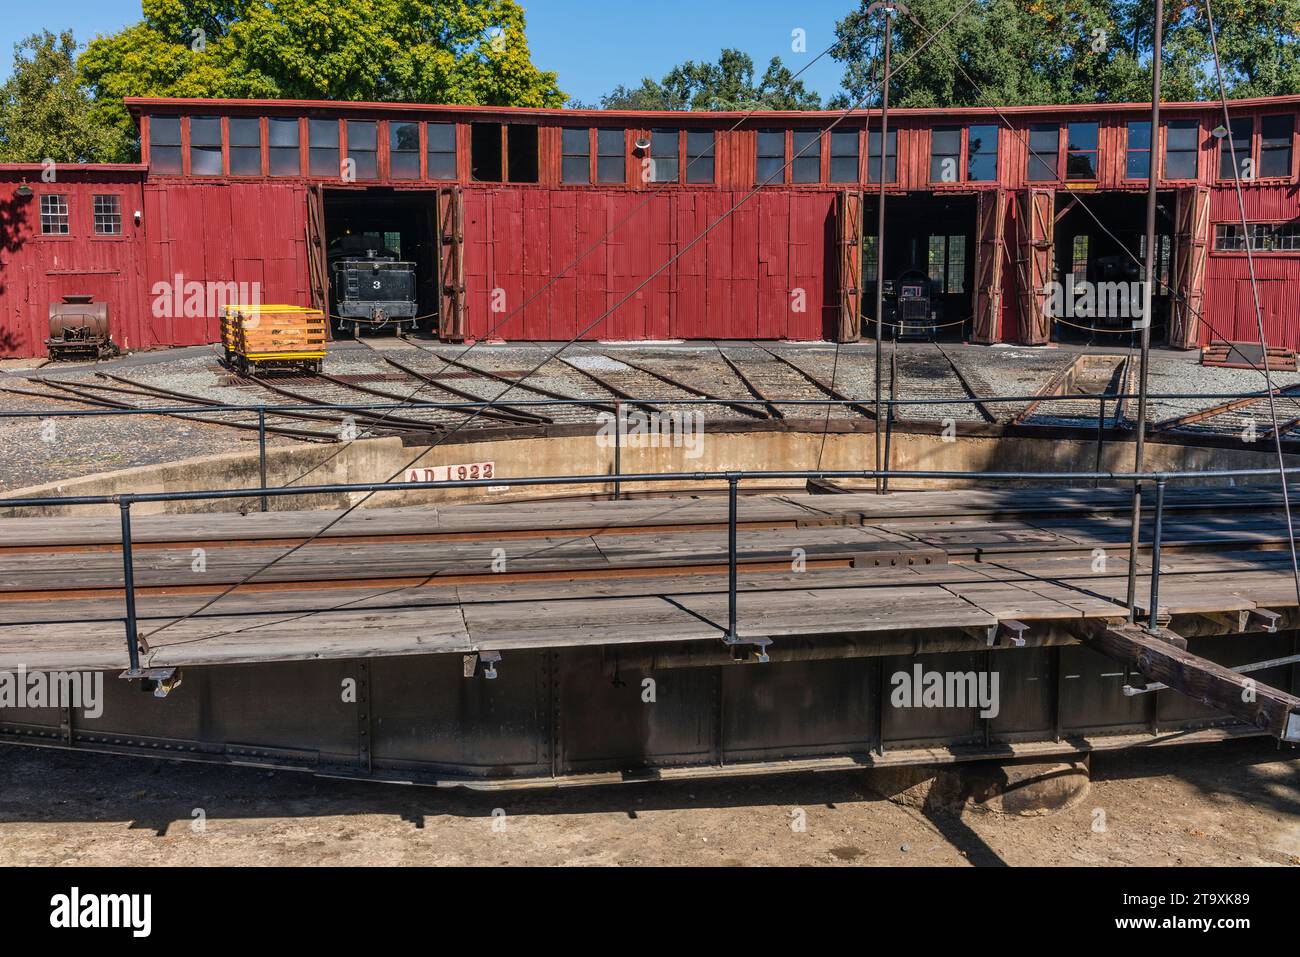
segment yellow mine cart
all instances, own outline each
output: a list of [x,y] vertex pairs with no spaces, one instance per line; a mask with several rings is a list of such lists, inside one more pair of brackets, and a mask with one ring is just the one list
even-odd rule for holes
[[222,340],[227,364],[245,375],[254,369],[269,368],[296,368],[319,373],[326,353],[326,319],[322,310],[292,305],[226,305],[222,321]]

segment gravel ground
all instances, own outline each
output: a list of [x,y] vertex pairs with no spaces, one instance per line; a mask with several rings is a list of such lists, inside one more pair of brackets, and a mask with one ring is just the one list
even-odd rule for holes
[[[257,450],[257,433],[201,423],[153,416],[87,416],[50,418],[29,417],[0,419],[0,489],[10,490],[102,472],[168,462],[193,456]],[[49,403],[0,392],[0,406],[5,410],[20,411],[48,409]],[[292,443],[290,439],[268,436],[268,446]]]
[[[9,489],[109,470],[250,448],[251,434],[217,426],[137,416],[50,420],[55,430],[35,419],[0,419],[0,488]],[[527,378],[531,384],[562,395],[609,402],[612,396],[580,371],[584,369],[630,395],[666,400],[663,411],[700,409],[712,423],[752,419],[728,407],[689,405],[690,394],[627,365],[620,358],[657,370],[696,389],[719,397],[748,398],[749,391],[717,354],[718,344],[580,344],[566,350],[567,363],[553,358]],[[377,339],[370,343],[339,342],[326,358],[326,372],[404,396],[413,394],[427,400],[462,401],[433,387],[420,388],[383,359],[386,354],[420,372],[445,374],[449,385],[483,399],[498,399],[505,387],[500,381],[446,365],[442,357],[458,358],[511,379],[525,376],[561,345],[526,343],[459,346]],[[34,389],[32,380],[44,376],[70,382],[96,382],[95,371],[110,370],[142,383],[230,404],[282,403],[288,401],[252,385],[233,381],[209,346],[135,354],[111,362],[48,365],[36,370],[11,362],[0,373],[0,386]],[[869,403],[874,393],[874,354],[870,345],[724,343],[728,355],[771,399],[821,399],[823,391],[773,357],[775,352],[843,394]],[[980,394],[1034,394],[1081,351],[1069,348],[982,347],[946,344],[942,347]],[[1258,371],[1202,367],[1193,354],[1158,351],[1151,356],[1151,392],[1252,392],[1264,388]],[[899,343],[896,397],[958,398],[967,396],[943,355],[932,343]],[[901,409],[904,418],[982,421],[971,403],[947,402]],[[1261,433],[1267,426],[1267,404],[1262,404],[1189,429],[1218,434],[1240,431],[1251,418]],[[1151,422],[1217,404],[1218,400],[1152,401]],[[586,406],[559,406],[541,410],[559,423],[594,421],[600,412]],[[50,408],[53,403],[0,393],[0,410]],[[1095,405],[1080,410],[1078,419],[1046,415],[1047,404],[1034,421],[1094,425]],[[785,405],[781,408],[790,419],[820,420],[826,407]],[[1278,418],[1300,417],[1300,396],[1278,399]],[[512,388],[501,402],[539,399],[534,393]],[[1277,373],[1274,380],[1281,386],[1300,385],[1300,373]],[[995,413],[1009,418],[1021,404],[985,404]],[[851,409],[832,407],[835,418],[857,418]],[[356,402],[384,402],[382,398],[357,395]],[[294,389],[309,388],[310,380],[296,380]],[[83,407],[58,400],[65,409]],[[273,444],[294,441],[272,436]]]
[[[1030,816],[925,810],[879,798],[869,789],[871,771],[713,781],[636,784],[556,791],[480,793],[316,779],[291,773],[0,746],[0,865],[455,865],[818,865],[833,866],[1108,865],[1300,865],[1300,759],[1269,742],[1240,741],[1204,747],[1174,747],[1092,756],[1092,785],[1081,801],[1062,811]],[[504,811],[505,829],[493,830],[493,810]],[[790,826],[800,809],[807,826],[801,832]]]

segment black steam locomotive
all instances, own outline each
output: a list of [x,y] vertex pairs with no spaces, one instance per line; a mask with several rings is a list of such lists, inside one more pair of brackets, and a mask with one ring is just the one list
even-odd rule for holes
[[331,277],[331,313],[335,329],[341,331],[351,330],[357,336],[362,331],[393,327],[398,335],[415,330],[417,319],[416,268],[414,263],[402,261],[396,252],[384,246],[383,237],[377,233],[341,236],[329,246],[328,259]]

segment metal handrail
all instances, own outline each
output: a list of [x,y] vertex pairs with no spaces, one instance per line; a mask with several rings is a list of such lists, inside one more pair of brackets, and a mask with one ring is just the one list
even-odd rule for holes
[[[621,481],[650,483],[724,481],[728,482],[728,621],[724,642],[730,646],[757,645],[759,660],[766,660],[766,639],[742,639],[738,632],[737,581],[737,505],[739,485],[742,481],[773,479],[855,478],[976,479],[987,481],[1154,481],[1156,485],[1148,630],[1158,634],[1160,551],[1166,484],[1189,479],[1270,477],[1279,474],[1279,470],[1260,468],[1187,472],[1115,472],[1111,471],[1065,472],[1002,471],[992,472],[967,472],[951,470],[742,470],[620,475]],[[129,678],[145,675],[140,668],[130,509],[134,503],[281,497],[318,494],[487,487],[501,484],[501,477],[433,482],[338,483],[296,487],[254,488],[13,499],[0,499],[0,507],[14,508],[117,504],[120,510],[126,633]],[[549,486],[567,484],[609,484],[610,475],[510,477],[509,484],[523,486]],[[1283,475],[1300,474],[1300,466],[1281,470]]]

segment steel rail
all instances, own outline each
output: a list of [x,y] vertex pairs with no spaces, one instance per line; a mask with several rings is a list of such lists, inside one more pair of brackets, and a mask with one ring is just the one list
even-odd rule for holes
[[[386,355],[382,355],[383,360],[405,374],[464,400],[476,403],[485,403],[482,397],[450,385],[441,380],[411,368]],[[484,408],[483,412],[485,416],[518,423],[549,424],[554,422],[553,418],[535,413],[520,411],[512,406],[503,404],[490,409]],[[359,385],[352,386],[364,392],[387,397],[395,397],[390,393],[386,394],[382,391]],[[341,381],[333,377],[327,376],[332,381]]]

